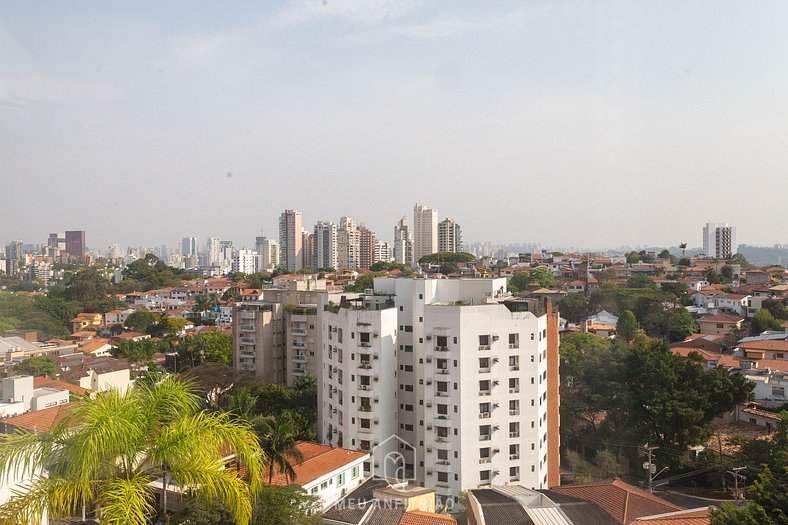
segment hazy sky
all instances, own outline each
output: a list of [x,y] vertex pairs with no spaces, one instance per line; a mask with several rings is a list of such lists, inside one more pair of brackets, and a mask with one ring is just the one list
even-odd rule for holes
[[217,236],[250,246],[261,227],[276,238],[278,215],[286,207],[300,209],[309,228],[318,220],[350,215],[391,241],[395,222],[419,201],[462,223],[465,240],[521,241],[563,246],[674,245],[682,240],[700,246],[702,224],[709,220],[735,223],[741,244],[788,243],[788,1],[526,2],[343,0],[272,2],[115,1],[111,2],[4,0],[0,6],[0,239],[45,242],[48,231],[86,229],[88,246],[176,244],[182,236]]

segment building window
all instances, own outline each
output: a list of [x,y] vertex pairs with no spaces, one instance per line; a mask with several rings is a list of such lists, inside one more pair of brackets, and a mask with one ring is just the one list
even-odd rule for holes
[[412,325],[406,325],[404,331],[407,333],[412,333],[413,329]]
[[519,334],[517,333],[510,333],[509,336],[509,348],[519,348]]
[[359,468],[360,467],[356,466],[352,468],[351,473],[351,479],[354,479],[358,478],[359,474]]
[[490,470],[482,470],[484,471],[480,471],[480,480],[484,482],[485,481],[489,481],[490,479],[490,474],[491,474]]
[[490,336],[488,335],[480,335],[478,336],[479,340],[479,346],[482,347],[489,347],[490,343]]
[[339,486],[337,487],[344,485],[345,481],[345,473],[342,473],[338,475],[336,479],[336,486]]
[[437,472],[437,481],[440,483],[448,483],[448,473],[446,472],[439,472],[441,471]]

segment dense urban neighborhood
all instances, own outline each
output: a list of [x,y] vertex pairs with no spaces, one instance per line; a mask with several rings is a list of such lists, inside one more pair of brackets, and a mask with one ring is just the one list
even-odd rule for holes
[[85,230],[51,234],[43,244],[13,241],[4,248],[0,276],[0,352],[3,374],[0,408],[0,523],[58,523],[65,519],[113,523],[400,524],[504,523],[580,525],[785,524],[788,496],[788,269],[776,264],[753,265],[738,250],[735,226],[710,222],[702,227],[702,248],[675,247],[588,252],[512,249],[464,241],[459,223],[426,206],[418,205],[396,222],[391,243],[348,216],[305,228],[300,211],[287,209],[279,216],[279,238],[257,237],[251,249],[209,236],[204,245],[187,236],[178,247],[89,249]]

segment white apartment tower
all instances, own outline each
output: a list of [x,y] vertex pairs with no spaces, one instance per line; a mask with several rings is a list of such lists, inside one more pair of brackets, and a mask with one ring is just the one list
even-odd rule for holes
[[234,253],[231,266],[232,272],[236,273],[253,274],[257,272],[258,258],[258,252],[246,249],[239,249]]
[[221,251],[220,243],[220,239],[213,237],[209,237],[206,242],[206,266],[210,266],[219,265],[220,261]]
[[300,211],[286,209],[280,216],[279,227],[280,261],[281,266],[290,271],[296,271],[302,268],[303,247],[302,244],[302,215]]
[[337,247],[338,254],[337,269],[354,269],[358,267],[360,262],[360,234],[358,226],[352,218],[348,217],[341,217],[338,228]]
[[462,242],[461,227],[454,219],[446,218],[438,224],[438,252],[449,252],[456,253],[462,251]]
[[707,223],[703,228],[703,251],[706,256],[710,258],[718,258],[725,259],[729,258],[737,252],[738,247],[736,241],[736,228],[726,223]]
[[372,263],[379,262],[389,262],[393,259],[391,247],[387,242],[381,241],[376,241],[374,246],[373,259]]
[[413,237],[413,251],[414,263],[418,263],[419,259],[424,256],[433,254],[438,251],[438,211],[423,205],[415,204],[413,211],[413,226],[414,230]]
[[393,254],[395,262],[401,264],[413,264],[413,241],[410,232],[407,217],[402,217],[395,227],[394,233]]
[[439,496],[457,497],[461,491],[487,485],[519,484],[540,490],[559,483],[558,313],[551,313],[549,304],[536,299],[516,300],[506,293],[506,279],[412,279],[376,278],[373,293],[326,308],[323,318],[323,356],[321,384],[321,437],[331,444],[373,452],[367,473],[391,475],[381,457],[396,449],[402,456],[404,477],[437,489]]
[[270,272],[280,265],[280,253],[279,244],[276,240],[264,238],[262,245],[262,249],[259,253],[259,271]]
[[329,221],[319,221],[315,226],[314,231],[316,247],[317,268],[338,268],[338,232],[337,225]]

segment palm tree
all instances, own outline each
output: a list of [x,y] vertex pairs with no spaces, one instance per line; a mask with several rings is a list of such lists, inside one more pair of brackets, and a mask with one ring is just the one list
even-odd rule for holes
[[154,481],[164,479],[164,488],[173,484],[197,500],[220,503],[232,513],[237,523],[247,525],[251,518],[254,499],[260,488],[260,477],[252,475],[248,484],[235,469],[226,468],[221,460],[232,453],[253,473],[262,471],[264,459],[257,437],[250,426],[224,413],[209,413],[201,411],[193,383],[169,378],[156,383],[142,383],[122,394],[112,390],[102,394],[98,398],[77,404],[65,419],[48,433],[21,432],[0,438],[0,477],[14,472],[29,479],[24,491],[14,495],[0,507],[0,524],[40,522],[44,512],[57,519],[85,513],[85,508],[92,508],[104,523],[142,525],[165,513],[166,490],[162,490],[162,504],[157,513]]
[[289,423],[270,417],[265,418],[257,418],[254,423],[260,439],[261,447],[268,459],[268,482],[270,486],[276,471],[283,473],[288,482],[295,480],[296,476],[294,465],[303,461],[303,456],[298,449],[294,431]]
[[682,259],[685,255],[685,250],[687,246],[687,243],[685,242],[679,244],[679,247],[682,251]]

